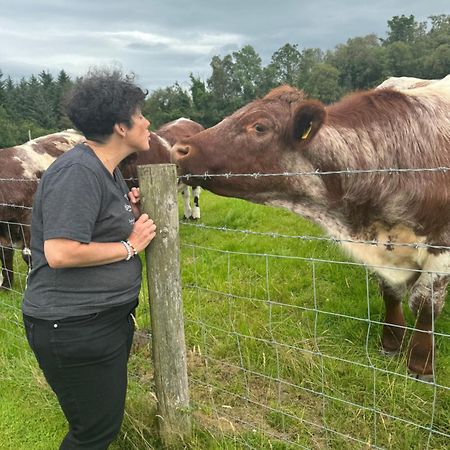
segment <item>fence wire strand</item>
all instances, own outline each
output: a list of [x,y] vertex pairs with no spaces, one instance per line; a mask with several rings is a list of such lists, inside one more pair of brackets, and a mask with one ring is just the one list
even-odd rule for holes
[[[391,446],[383,440],[383,430],[400,424],[421,432],[426,436],[425,449],[433,449],[433,438],[450,438],[450,424],[442,424],[437,416],[442,398],[450,394],[450,387],[435,375],[434,381],[415,380],[403,369],[381,364],[373,348],[373,336],[384,323],[373,309],[370,269],[379,269],[427,274],[431,280],[431,297],[435,297],[433,275],[450,275],[447,271],[435,272],[418,269],[364,264],[352,261],[253,252],[242,250],[225,250],[203,245],[182,242],[182,249],[190,260],[189,281],[183,284],[184,293],[193,298],[196,316],[185,319],[187,329],[198,330],[198,338],[194,351],[201,361],[201,367],[193,367],[189,379],[192,388],[201,387],[208,395],[191,398],[198,412],[207,407],[218,424],[226,418],[239,444],[248,449],[257,448],[240,433],[240,428],[247,432],[255,430],[274,442],[303,449],[334,447],[336,438],[364,448],[385,449]],[[319,270],[323,265],[363,269],[364,273],[365,316],[359,316],[325,309],[321,303]],[[323,242],[327,244],[356,244],[374,246],[449,251],[450,246],[419,242],[398,242],[286,234],[208,225],[183,221],[181,226],[205,233],[235,234],[265,238]],[[238,173],[187,175],[179,177],[179,181],[248,177],[255,179],[270,177],[307,177],[384,175],[397,176],[420,173],[439,176],[450,172],[450,167],[429,168],[390,168],[270,173]],[[27,274],[15,251],[14,268],[3,269],[6,277],[13,276],[17,281],[0,295],[0,305],[7,320],[1,320],[0,331],[16,340],[14,344],[19,350],[26,339],[22,327],[19,299],[23,293]],[[311,304],[288,304],[271,284],[278,265],[284,261],[306,264],[311,274]],[[402,409],[390,410],[380,401],[384,394],[377,384],[382,377],[390,378],[392,385],[401,386],[407,393],[407,384],[412,382],[430,391],[431,401],[425,401],[420,420],[411,418]],[[351,321],[352,326],[364,326],[364,344],[354,357],[334,351],[339,348],[323,331],[323,321]],[[329,384],[330,363],[342,365],[340,370],[369,371],[370,381],[367,386],[367,400],[360,400],[339,386]],[[233,261],[241,257],[262,260],[262,293],[244,295],[234,292],[234,272],[245,271],[245,266]],[[334,404],[371,417],[367,419],[370,431],[367,436],[358,436],[339,428],[333,421]],[[226,258],[226,289],[215,288],[213,272],[206,281],[200,272],[204,254]],[[304,314],[310,318],[311,335],[302,329],[299,321],[299,338],[290,343],[289,337],[280,335],[280,328],[285,318]],[[31,226],[14,220],[0,220],[0,227],[8,231],[0,242],[0,249],[4,260],[5,254],[18,249],[12,231],[20,226],[22,243],[26,240],[23,227]],[[245,332],[239,329],[239,312],[251,315],[254,310],[263,312],[266,320],[259,329],[248,324]],[[226,303],[227,326],[215,323],[216,317],[200,307],[206,298],[210,305]],[[388,325],[409,332],[430,333],[433,342],[450,338],[448,334],[435,328],[433,307],[431,332],[419,330],[414,326]],[[293,360],[305,358],[317,379],[300,378],[288,357]],[[9,203],[3,198],[0,208],[17,210],[28,216],[33,208],[27,204]],[[222,338],[229,338],[235,353],[232,358],[218,345]],[[35,179],[2,177],[0,183],[37,183]],[[301,402],[306,399],[313,403],[311,411]],[[249,353],[261,361],[260,366],[249,357]],[[437,373],[433,356],[433,374]],[[128,420],[133,423],[133,417],[127,413]],[[275,363],[272,369],[268,360]],[[300,442],[302,432],[305,441]]]
[[[212,323],[188,319],[186,324],[193,323],[201,327],[204,336],[234,336],[239,344],[238,348],[239,364],[235,365],[214,357],[205,348],[203,357],[207,362],[208,367],[216,366],[227,367],[231,373],[239,371],[245,379],[245,396],[226,389],[226,395],[236,396],[247,403],[253,403],[257,407],[277,412],[281,415],[279,429],[282,434],[286,434],[285,420],[300,417],[291,415],[284,410],[283,398],[281,394],[287,388],[300,392],[305,392],[321,399],[321,425],[313,424],[323,432],[328,446],[336,436],[376,449],[387,448],[385,443],[379,437],[379,419],[384,424],[388,420],[419,430],[427,434],[426,448],[432,448],[432,441],[434,437],[450,438],[450,430],[435,428],[436,405],[439,395],[450,394],[450,387],[437,382],[436,378],[432,382],[420,379],[413,382],[432,387],[433,393],[428,412],[428,424],[421,423],[400,414],[381,409],[378,404],[378,397],[383,394],[376,389],[379,376],[391,376],[395,379],[407,381],[414,379],[408,374],[380,367],[373,360],[373,350],[370,344],[372,340],[372,328],[385,325],[385,322],[378,320],[372,311],[372,301],[370,291],[370,271],[373,267],[363,264],[347,261],[251,252],[225,250],[203,245],[183,243],[182,247],[196,252],[196,265],[200,258],[199,253],[224,255],[227,262],[227,280],[231,278],[231,257],[242,257],[259,258],[264,262],[264,284],[266,293],[264,297],[239,295],[229,290],[223,291],[209,287],[196,276],[195,282],[185,284],[184,289],[196,292],[198,301],[202,301],[200,293],[209,297],[209,302],[220,301],[221,297],[228,301],[266,305],[269,319],[267,337],[257,336],[252,333],[247,334],[237,331],[232,320],[231,330]],[[364,271],[366,310],[366,317],[359,317],[348,314],[322,310],[318,302],[316,265],[347,265],[351,267],[361,267]],[[313,307],[302,305],[284,303],[270,294],[270,272],[271,260],[288,260],[305,262],[311,266]],[[320,348],[319,320],[323,317],[334,317],[338,319],[348,319],[367,324],[365,335],[365,362],[330,354]],[[363,369],[368,369],[371,374],[370,405],[356,402],[342,396],[338,396],[326,391],[326,376],[325,371],[326,361],[334,361]],[[278,341],[273,332],[274,315],[272,310],[275,306],[290,310],[304,311],[313,314],[313,349]],[[328,402],[335,402],[372,414],[372,432],[369,442],[342,432],[327,423]],[[318,358],[320,381],[318,389],[311,389],[291,382],[283,377],[281,369],[282,361],[279,349],[287,349],[283,353],[292,352]],[[275,357],[275,373],[269,375],[261,371],[255,371],[243,364],[244,359],[241,341],[253,341],[274,349]],[[250,397],[252,384],[247,381],[249,376],[264,379],[267,383],[274,382],[278,387],[273,406],[256,402]],[[448,334],[435,330],[433,325],[432,337],[450,338]],[[220,393],[224,387],[206,383],[212,391]],[[433,272],[411,268],[410,271],[433,276]],[[413,326],[397,326],[407,331],[422,331]],[[406,270],[395,267],[387,267],[393,270]],[[202,345],[207,345],[209,341],[205,338]],[[288,439],[290,445],[295,442]],[[313,425],[302,420],[309,426]]]

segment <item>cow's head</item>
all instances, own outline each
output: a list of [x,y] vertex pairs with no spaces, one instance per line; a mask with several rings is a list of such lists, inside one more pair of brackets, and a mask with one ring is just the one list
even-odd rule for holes
[[[283,86],[273,90],[263,98],[252,102],[225,119],[215,126],[178,143],[172,148],[174,161],[179,167],[182,175],[188,174],[205,175],[204,178],[193,177],[185,181],[190,184],[200,185],[220,195],[250,198],[260,194],[268,196],[272,193],[280,190],[280,185],[286,182],[280,177],[267,175],[298,170],[298,160],[314,139],[326,116],[325,108],[320,102],[305,100],[303,92],[288,86]],[[237,176],[233,174],[260,174],[264,176]],[[218,174],[228,174],[228,176],[210,177]]]

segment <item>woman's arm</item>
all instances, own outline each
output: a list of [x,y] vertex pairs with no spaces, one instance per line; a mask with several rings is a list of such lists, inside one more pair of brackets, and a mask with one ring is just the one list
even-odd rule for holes
[[50,267],[55,269],[79,267],[86,267],[107,264],[119,261],[126,259],[128,253],[125,246],[119,242],[106,243],[92,242],[87,244],[67,239],[51,239],[44,242],[44,253]]
[[[98,242],[82,243],[73,240],[57,238],[44,241],[44,253],[50,267],[55,269],[94,266],[112,263],[126,259],[128,255],[126,247],[120,242],[112,242],[102,243]],[[142,214],[133,226],[133,230],[128,239],[132,246],[138,252],[142,251],[149,244],[156,234],[156,226],[147,214]]]

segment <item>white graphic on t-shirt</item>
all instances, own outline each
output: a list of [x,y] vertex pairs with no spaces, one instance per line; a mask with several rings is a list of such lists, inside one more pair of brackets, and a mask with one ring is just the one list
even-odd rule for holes
[[[127,204],[124,204],[124,207],[127,212],[132,212],[132,207],[129,203],[125,203]],[[135,218],[134,217],[131,219],[129,219],[129,223],[132,224],[136,223],[135,222]],[[128,195],[126,194],[124,194],[124,198],[128,201]]]

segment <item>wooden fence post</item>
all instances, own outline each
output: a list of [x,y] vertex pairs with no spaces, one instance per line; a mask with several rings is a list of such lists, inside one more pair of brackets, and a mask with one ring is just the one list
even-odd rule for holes
[[171,164],[137,166],[141,196],[141,209],[153,219],[157,227],[157,235],[145,251],[147,267],[148,288],[152,329],[152,347],[155,377],[156,394],[158,401],[157,411],[160,436],[164,445],[168,447],[189,439],[191,431],[187,369],[181,289],[177,179],[175,165]]

